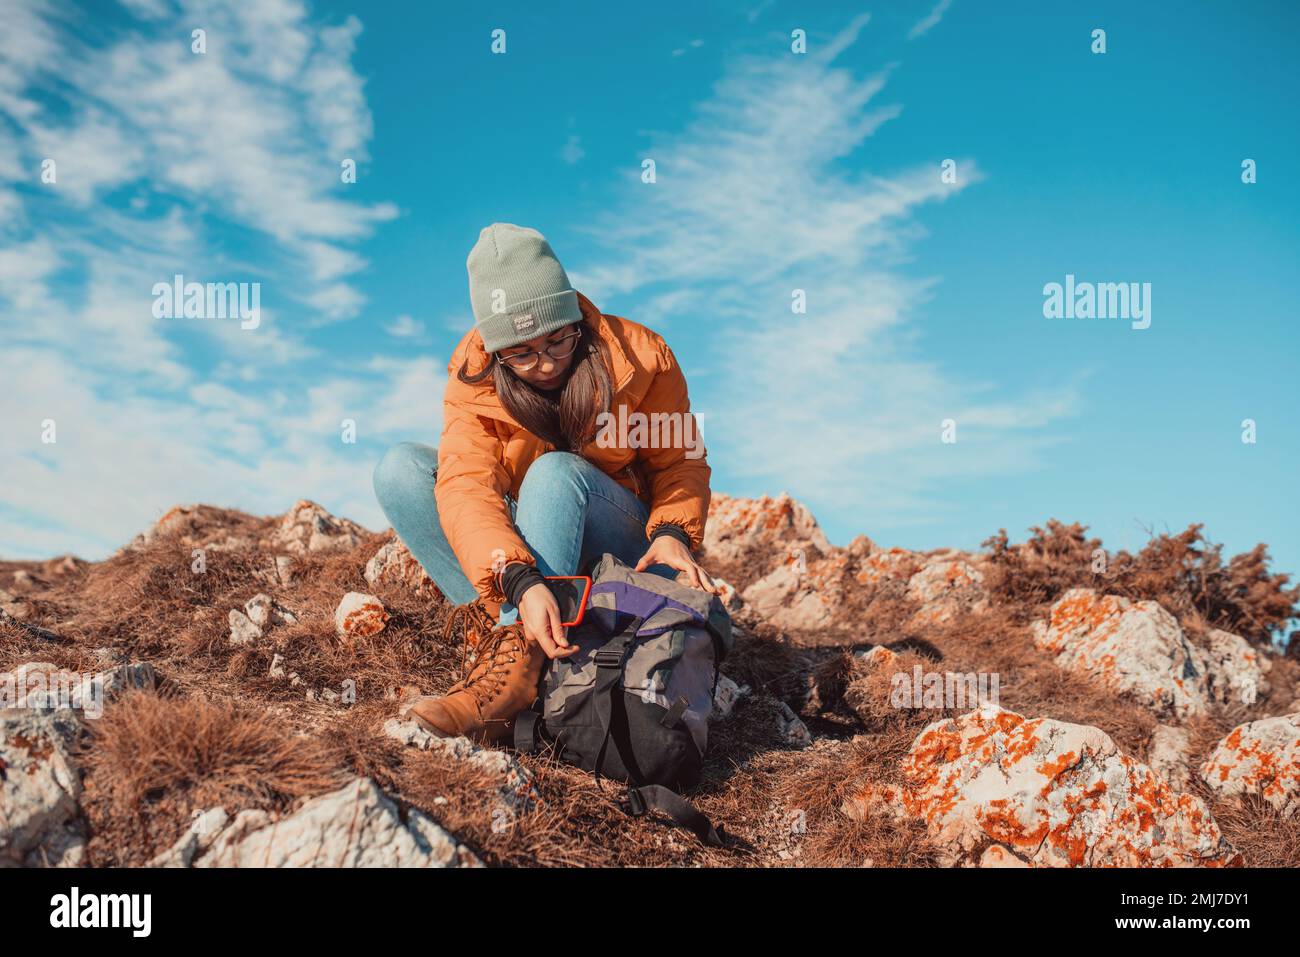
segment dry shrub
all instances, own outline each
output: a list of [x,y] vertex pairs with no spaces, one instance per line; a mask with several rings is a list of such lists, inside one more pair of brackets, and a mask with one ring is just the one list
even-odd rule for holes
[[1031,609],[1054,601],[1072,587],[1093,587],[1097,583],[1091,569],[1095,550],[1101,547],[1101,540],[1085,538],[1086,527],[1076,523],[1067,525],[1050,518],[1046,528],[1031,527],[1031,537],[1019,545],[1010,544],[1004,528],[981,544],[989,552],[989,571],[984,587],[999,600]]
[[1205,540],[1199,524],[1194,524],[1178,535],[1162,534],[1154,537],[1135,557],[1122,552],[1115,559],[1112,573],[1117,581],[1117,593],[1136,599],[1154,599],[1183,620],[1197,614],[1209,626],[1235,633],[1257,644],[1269,644],[1275,632],[1296,616],[1296,604],[1300,599],[1300,584],[1287,589],[1288,575],[1268,573],[1269,557],[1266,545],[1258,543],[1251,551],[1234,556],[1225,564],[1222,559],[1222,546]]
[[1287,587],[1290,575],[1270,573],[1268,549],[1263,543],[1223,563],[1222,546],[1206,540],[1198,523],[1177,534],[1156,534],[1135,556],[1123,550],[1107,558],[1102,572],[1092,570],[1102,542],[1085,536],[1086,527],[1076,523],[1066,525],[1052,519],[1045,528],[1031,527],[1031,537],[1021,545],[1010,545],[1004,528],[982,544],[989,549],[991,572],[986,586],[998,600],[1021,606],[1027,614],[1038,615],[1042,605],[1053,602],[1071,587],[1092,587],[1135,600],[1155,600],[1184,622],[1199,622],[1231,632],[1260,645],[1271,643],[1278,630],[1297,617],[1300,585]]
[[329,792],[344,783],[340,754],[320,740],[294,735],[273,712],[242,702],[160,697],[145,691],[131,691],[108,708],[102,718],[90,723],[80,758],[85,769],[83,807],[92,832],[91,854],[96,863],[143,863],[181,835],[189,823],[191,810],[223,806],[232,817],[243,808],[256,807],[285,812],[298,799]]
[[910,731],[912,740],[927,725],[969,709],[928,708],[918,709],[896,707],[893,701],[894,675],[906,675],[910,683],[914,667],[920,667],[923,673],[935,670],[935,665],[930,659],[912,651],[901,651],[889,665],[875,667],[860,661],[855,663],[851,671],[851,679],[844,692],[844,702],[857,717],[865,731],[872,734],[897,731]]

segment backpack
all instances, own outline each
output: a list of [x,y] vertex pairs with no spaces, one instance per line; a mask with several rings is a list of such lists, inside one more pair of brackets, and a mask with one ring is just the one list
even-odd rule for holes
[[722,846],[720,831],[677,792],[699,783],[720,665],[733,646],[730,617],[718,597],[654,574],[636,571],[608,552],[591,569],[592,586],[582,621],[569,629],[568,640],[581,649],[570,656],[550,660],[537,704],[516,718],[514,744],[519,751],[535,752],[551,748],[559,759],[608,778],[629,782],[626,811],[634,817],[658,809],[711,845]]

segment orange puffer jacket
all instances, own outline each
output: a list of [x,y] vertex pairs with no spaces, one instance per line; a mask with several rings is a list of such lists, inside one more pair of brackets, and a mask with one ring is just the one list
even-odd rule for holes
[[[602,314],[580,291],[577,296],[583,316],[607,347],[615,393],[611,407],[612,419],[638,412],[643,416],[628,418],[630,442],[615,428],[616,443],[598,438],[581,449],[581,455],[639,497],[648,506],[647,536],[661,523],[680,525],[696,550],[702,542],[710,497],[710,469],[690,406],[685,379],[671,350],[657,333],[625,318]],[[495,604],[506,601],[496,574],[510,562],[536,563],[513,526],[504,494],[516,498],[530,464],[555,446],[524,430],[501,406],[490,377],[474,385],[459,381],[457,372],[468,359],[468,375],[481,370],[490,359],[477,332],[472,329],[460,342],[449,361],[435,495],[442,528],[467,577],[482,598]],[[638,420],[664,424],[639,434],[634,429]],[[671,424],[673,441],[660,441]]]

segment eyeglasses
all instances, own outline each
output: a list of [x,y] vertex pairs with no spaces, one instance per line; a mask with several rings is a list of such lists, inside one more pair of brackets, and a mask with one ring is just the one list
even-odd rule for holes
[[519,371],[529,371],[537,365],[543,351],[553,359],[560,359],[568,357],[576,350],[581,335],[581,331],[574,331],[547,345],[544,350],[523,352],[505,356],[498,355],[498,360],[513,369]]

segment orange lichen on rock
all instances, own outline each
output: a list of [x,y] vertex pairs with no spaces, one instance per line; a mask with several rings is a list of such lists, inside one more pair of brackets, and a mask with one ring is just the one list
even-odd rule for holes
[[856,578],[860,584],[875,584],[884,580],[908,582],[920,567],[920,556],[901,548],[891,548],[887,550],[877,551],[865,557],[860,563]]
[[349,592],[342,600],[336,610],[335,617],[336,630],[340,637],[349,639],[372,636],[383,630],[390,617],[382,603],[375,596],[356,592]]
[[901,767],[907,785],[884,796],[866,791],[853,806],[859,814],[883,807],[896,815],[923,819],[933,838],[955,864],[982,864],[990,841],[1016,850],[1017,859],[1034,866],[1192,866],[1239,862],[1240,855],[1227,843],[1198,797],[1175,793],[1161,777],[1119,751],[1113,740],[1097,728],[1046,719],[1028,719],[990,704],[959,717],[934,723],[919,734]]
[[[704,545],[704,550],[710,557],[731,560],[742,557],[746,551],[756,546],[770,547],[782,543],[796,547],[808,545],[825,554],[833,549],[812,514],[804,505],[785,493],[775,497],[765,496],[755,499],[741,498],[715,493],[710,500]],[[779,554],[779,550],[774,548],[773,555]]]
[[1210,699],[1207,661],[1202,653],[1188,642],[1175,618],[1154,601],[1133,602],[1120,596],[1100,594],[1090,589],[1076,588],[1069,591],[1052,606],[1047,622],[1036,622],[1032,628],[1035,646],[1055,656],[1056,664],[1144,704],[1160,716],[1183,718],[1206,713]]
[[1300,712],[1247,723],[1232,730],[1218,745],[1210,757],[1201,767],[1201,777],[1209,787],[1224,797],[1237,800],[1246,795],[1257,795],[1279,810],[1290,813],[1300,810]]

